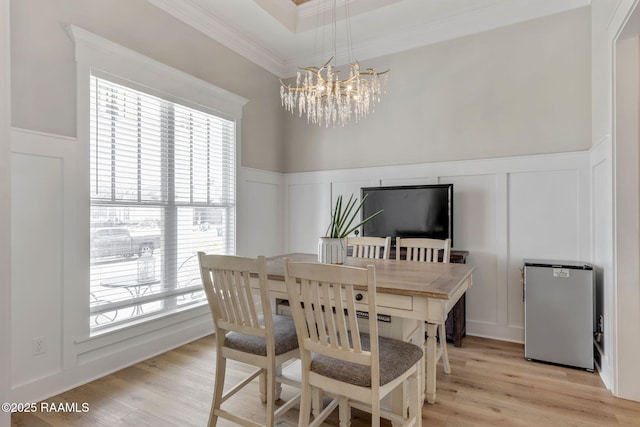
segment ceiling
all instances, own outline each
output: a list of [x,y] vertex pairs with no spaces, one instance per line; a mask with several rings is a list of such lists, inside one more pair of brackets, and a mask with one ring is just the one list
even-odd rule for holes
[[[335,49],[333,44],[332,17],[334,0],[147,0],[153,4],[276,75],[283,78],[293,76],[299,66],[320,65],[336,52],[337,66],[355,58],[362,61],[422,46],[589,5],[592,0],[336,0]],[[349,11],[353,58],[348,55],[347,31],[344,17]]]

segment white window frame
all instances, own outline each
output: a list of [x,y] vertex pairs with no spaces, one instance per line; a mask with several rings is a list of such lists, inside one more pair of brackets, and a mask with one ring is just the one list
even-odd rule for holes
[[[237,194],[237,174],[239,169],[242,109],[248,100],[225,90],[77,27],[70,25],[67,30],[75,45],[75,56],[77,67],[77,105],[78,159],[89,159],[90,124],[89,119],[90,104],[89,83],[92,70],[117,76],[124,85],[152,94],[157,94],[173,102],[211,112],[218,116],[235,122],[236,148],[235,182]],[[86,184],[82,189],[82,193],[72,199],[75,203],[75,223],[77,227],[69,236],[69,246],[74,247],[69,256],[75,259],[78,268],[66,273],[67,282],[63,304],[78,307],[85,306],[86,310],[65,311],[64,328],[75,340],[80,354],[91,351],[107,342],[116,341],[147,333],[195,318],[211,318],[207,306],[198,307],[161,318],[94,337],[90,337],[89,318],[89,237],[90,199],[89,188]],[[89,165],[88,161],[76,165],[79,177],[85,177],[87,183],[90,175]],[[65,365],[73,363],[69,355],[65,355]]]
[[[158,97],[116,82],[122,80],[92,69],[91,155],[88,162],[93,165],[91,177],[92,234],[99,246],[91,248],[91,335],[128,326],[150,317],[155,317],[207,303],[199,277],[196,251],[229,254],[235,254],[235,123],[209,111],[166,100],[167,96]],[[136,223],[148,218],[156,214],[157,223],[139,228]],[[123,243],[130,230],[134,234],[135,248]],[[105,240],[99,236],[112,236],[114,232],[121,239]],[[139,251],[146,243],[150,249],[143,253]],[[211,225],[195,224],[200,219]],[[121,224],[104,223],[120,219]],[[154,174],[155,179],[150,179],[148,173]],[[206,212],[205,218],[196,216]],[[115,140],[112,132],[119,134]]]

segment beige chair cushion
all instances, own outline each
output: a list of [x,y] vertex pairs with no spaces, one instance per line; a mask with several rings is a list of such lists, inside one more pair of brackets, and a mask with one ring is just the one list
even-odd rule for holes
[[[275,354],[279,355],[298,348],[298,340],[293,319],[289,317],[278,315],[273,315],[275,342]],[[265,356],[267,355],[266,346],[266,339],[262,337],[231,332],[225,336],[225,347],[248,353]],[[261,318],[259,323],[263,324],[263,318]]]
[[[414,365],[422,356],[423,352],[421,348],[413,344],[390,338],[379,336],[380,386],[384,385],[395,379]],[[312,354],[311,371],[329,378],[363,387],[371,387],[371,367],[339,360],[318,354]],[[369,334],[361,333],[361,337],[363,349],[370,350],[370,343]]]

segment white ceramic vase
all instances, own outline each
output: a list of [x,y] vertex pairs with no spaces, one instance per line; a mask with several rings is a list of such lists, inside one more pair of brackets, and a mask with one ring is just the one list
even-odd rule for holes
[[318,245],[318,262],[330,264],[342,264],[344,263],[347,251],[346,238],[338,238],[320,237]]

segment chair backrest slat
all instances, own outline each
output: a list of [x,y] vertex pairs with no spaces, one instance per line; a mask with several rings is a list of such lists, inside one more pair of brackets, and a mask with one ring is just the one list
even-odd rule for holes
[[319,295],[320,291],[320,284],[316,281],[312,281],[311,286],[309,290],[310,300],[311,304],[305,304],[305,309],[311,311],[313,315],[316,326],[317,324],[318,340],[320,342],[326,342],[328,337],[325,322],[324,314],[322,308],[321,299]]
[[230,272],[228,278],[229,279],[227,283],[228,287],[228,293],[231,295],[232,305],[231,305],[234,311],[235,317],[235,321],[237,324],[246,325],[247,321],[245,314],[242,309],[242,294],[241,290],[242,284],[241,275],[237,272]]
[[328,340],[332,347],[337,348],[338,346],[338,338],[337,327],[336,325],[339,321],[336,316],[333,316],[332,309],[330,302],[332,298],[331,295],[331,287],[326,284],[321,284],[319,289],[320,293],[320,298],[323,309],[324,317],[328,336]]
[[[333,299],[335,303],[335,309],[336,313],[344,313],[348,310],[345,306],[345,294],[340,286],[333,286]],[[344,337],[348,336],[348,332],[351,327],[347,324],[348,316],[336,316],[336,322],[338,325],[338,330],[337,332],[340,337]]]
[[232,271],[225,271],[223,274],[224,279],[223,283],[225,287],[226,294],[228,297],[228,299],[224,301],[227,303],[229,308],[232,313],[232,317],[231,321],[237,324],[243,324],[242,314],[241,314],[238,300],[236,287],[237,285],[237,275]]
[[344,286],[345,299],[347,307],[347,312],[355,314],[352,316],[348,316],[350,329],[353,331],[355,330],[359,333],[352,333],[351,336],[353,342],[352,349],[359,353],[363,351],[361,342],[360,338],[359,329],[357,321],[357,313],[355,305],[355,294],[353,285],[348,284]]
[[258,313],[257,315],[255,304],[252,304],[253,298],[250,283],[250,276],[248,272],[243,272],[238,275],[238,289],[239,291],[240,307],[243,314],[243,319],[249,326],[258,327]]

